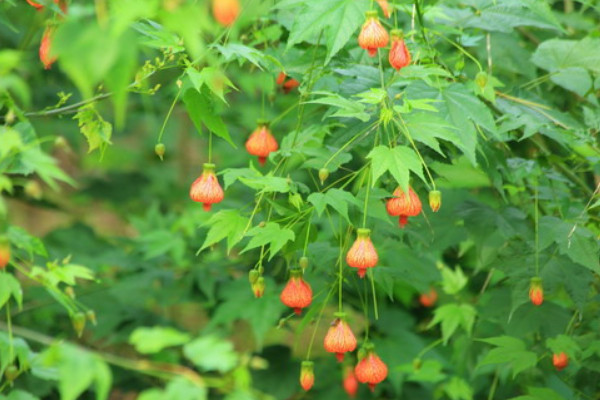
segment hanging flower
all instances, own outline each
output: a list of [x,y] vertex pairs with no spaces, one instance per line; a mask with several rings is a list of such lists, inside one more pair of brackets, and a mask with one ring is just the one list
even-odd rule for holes
[[392,67],[398,71],[402,68],[408,66],[411,61],[411,56],[406,46],[405,42],[403,38],[403,34],[401,30],[392,30],[391,33],[392,42],[391,43],[391,48],[389,54],[389,62]]
[[386,207],[387,211],[390,216],[399,216],[399,225],[403,228],[408,222],[408,217],[416,216],[422,211],[422,205],[420,200],[416,193],[409,186],[409,195],[407,196],[399,186],[393,193],[393,197],[386,201]]
[[52,45],[55,29],[54,27],[48,26],[44,31],[41,41],[39,49],[39,54],[40,60],[44,66],[45,69],[50,69],[52,64],[56,61],[57,57],[51,54],[52,50]]
[[357,345],[356,339],[351,329],[344,319],[345,319],[345,313],[335,313],[336,318],[332,323],[324,339],[324,349],[328,352],[335,353],[336,357],[339,362],[343,361],[344,353],[354,351]]
[[420,303],[425,307],[431,307],[436,303],[438,296],[437,291],[433,288],[432,287],[428,293],[422,293],[419,298]]
[[539,306],[543,303],[544,295],[541,278],[535,277],[531,279],[529,295],[531,301],[535,306]]
[[280,301],[287,306],[293,308],[295,313],[300,316],[302,309],[310,305],[312,301],[312,291],[310,285],[303,280],[301,270],[292,270],[290,278],[280,295]]
[[0,237],[0,269],[4,269],[7,266],[11,256],[10,247],[8,240],[8,239],[2,237],[1,239]]
[[385,18],[389,18],[391,14],[391,12],[389,4],[387,0],[377,0],[377,2],[382,10],[383,14],[384,14]]
[[190,189],[190,198],[194,201],[203,203],[203,209],[206,211],[210,211],[212,204],[221,202],[224,197],[224,193],[219,183],[214,171],[216,165],[208,163],[203,164],[203,171],[200,177],[193,182]]
[[358,382],[354,370],[351,366],[346,366],[344,369],[343,387],[349,397],[353,398],[356,396],[358,389]]
[[292,78],[288,80],[283,84],[283,90],[285,94],[287,94],[295,88],[297,88],[300,84],[301,83],[297,80],[293,78]]
[[346,261],[349,266],[353,268],[357,268],[359,277],[364,278],[367,269],[375,267],[378,261],[378,255],[370,239],[370,229],[363,229],[357,229],[357,238],[348,252],[346,256]]
[[302,387],[305,391],[309,390],[313,387],[314,383],[314,369],[313,362],[309,361],[303,361],[301,365],[300,379],[299,380]]
[[268,123],[264,121],[258,121],[258,126],[251,134],[246,142],[246,148],[249,154],[258,156],[259,165],[264,165],[269,154],[279,149],[277,141],[271,133],[268,127]]
[[437,190],[433,190],[429,192],[429,203],[430,207],[433,212],[437,212],[440,209],[441,205],[441,192]]
[[368,52],[369,56],[374,57],[378,50],[376,49],[387,46],[389,39],[388,33],[379,21],[376,11],[368,11],[366,14],[366,20],[362,27],[358,40],[359,46]]
[[569,360],[567,354],[563,352],[562,352],[558,354],[553,354],[553,364],[556,370],[560,371],[568,366],[569,362]]
[[212,7],[213,15],[216,21],[220,24],[227,27],[231,26],[235,22],[240,12],[240,5],[239,0],[212,0]]
[[371,391],[374,391],[376,385],[381,382],[387,377],[388,369],[386,365],[374,352],[371,344],[366,347],[366,356],[359,361],[354,370],[357,380],[362,383],[367,383]]

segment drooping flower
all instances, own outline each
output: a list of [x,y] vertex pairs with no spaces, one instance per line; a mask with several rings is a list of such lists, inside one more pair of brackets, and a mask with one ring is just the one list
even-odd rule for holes
[[332,323],[324,339],[324,349],[328,352],[335,353],[336,357],[339,362],[343,361],[344,353],[354,351],[357,345],[357,341],[351,329],[345,320],[345,313],[335,313],[336,318]]
[[276,80],[276,84],[278,85],[282,85],[284,82],[287,76],[284,72],[280,72]]
[[280,301],[287,306],[293,308],[295,313],[300,316],[302,309],[308,307],[312,301],[312,290],[309,284],[303,280],[301,270],[292,270],[290,278],[280,295]]
[[314,367],[313,362],[309,361],[303,361],[301,365],[300,378],[299,380],[302,387],[305,391],[309,390],[313,387],[315,378],[314,373]]
[[246,142],[246,148],[249,154],[258,156],[259,165],[264,165],[269,154],[279,149],[278,144],[268,127],[268,123],[264,121],[258,121],[257,127],[250,135]]
[[383,14],[384,14],[385,18],[389,18],[391,14],[390,8],[389,4],[387,0],[377,0],[377,2],[382,10]]
[[55,29],[54,27],[48,26],[44,31],[41,41],[39,49],[39,54],[40,60],[44,66],[45,69],[50,69],[51,65],[56,61],[57,57],[51,54],[52,50],[52,45]]
[[553,364],[556,370],[560,371],[568,366],[569,362],[569,360],[567,354],[563,352],[558,353],[560,354],[553,354]]
[[392,30],[391,33],[392,42],[391,43],[391,48],[389,54],[389,62],[392,67],[398,71],[402,68],[408,66],[411,61],[411,56],[406,46],[405,42],[403,38],[403,34],[401,30]]
[[529,295],[531,301],[535,306],[539,306],[543,303],[544,297],[543,289],[542,284],[541,278],[535,277],[531,279]]
[[399,216],[399,225],[403,228],[408,222],[408,217],[416,216],[422,211],[422,204],[417,194],[409,186],[409,192],[408,197],[399,186],[393,193],[393,197],[387,200],[386,205],[387,212],[391,216]]
[[216,21],[220,24],[227,27],[231,26],[235,22],[240,12],[240,5],[239,0],[212,0],[212,7],[213,15]]
[[440,209],[441,205],[441,192],[437,190],[433,190],[429,192],[429,203],[430,207],[433,212],[437,212]]
[[367,11],[366,16],[366,20],[362,27],[358,40],[359,46],[368,52],[369,56],[374,57],[378,50],[376,49],[387,46],[389,40],[389,36],[387,32],[380,22],[376,11]]
[[[61,0],[54,0],[54,3],[58,4],[62,11],[65,13],[67,12],[67,4],[65,1]],[[26,0],[28,4],[29,4],[34,7],[38,10],[40,10],[45,7],[44,6],[32,0]]]
[[0,238],[0,269],[4,269],[7,266],[11,256],[10,247],[8,240],[5,238]]
[[260,298],[264,295],[265,287],[266,289],[265,281],[264,277],[261,276],[257,278],[256,282],[252,283],[251,286],[255,298]]
[[210,211],[212,204],[221,202],[224,197],[224,193],[219,183],[214,171],[215,169],[215,165],[210,163],[205,163],[203,166],[203,171],[200,177],[193,182],[190,189],[190,198],[194,201],[203,203],[203,209],[206,211]]
[[293,78],[292,78],[288,80],[283,84],[283,90],[285,94],[287,94],[295,88],[297,88],[300,84],[301,83],[297,80]]
[[354,370],[357,380],[362,383],[367,383],[371,391],[374,391],[376,385],[381,382],[387,377],[388,369],[386,365],[374,351],[371,345],[366,348],[366,356],[359,361]]
[[378,261],[378,255],[370,238],[370,229],[357,229],[357,238],[348,252],[346,256],[346,261],[349,266],[353,268],[357,268],[359,277],[364,278],[367,268],[372,268],[376,266]]
[[436,303],[438,296],[438,295],[435,289],[433,288],[432,287],[428,293],[423,293],[419,296],[419,300],[421,304],[425,307],[431,307]]
[[29,3],[32,6],[39,10],[40,9],[44,7],[44,6],[34,1],[30,0],[26,0],[28,4]]
[[354,370],[351,366],[346,366],[344,369],[343,387],[349,397],[353,398],[356,396],[358,389],[358,382],[355,375]]

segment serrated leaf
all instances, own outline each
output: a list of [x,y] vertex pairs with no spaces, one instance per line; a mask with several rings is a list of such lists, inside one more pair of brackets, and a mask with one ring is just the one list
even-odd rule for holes
[[572,40],[554,39],[548,40],[540,44],[532,56],[532,62],[539,67],[552,72],[567,69],[573,67],[578,67],[586,69],[597,74],[600,73],[600,52],[597,51],[600,46],[600,39],[590,37],[579,40]]
[[460,266],[457,266],[455,270],[453,270],[447,267],[443,268],[441,272],[442,278],[442,286],[445,293],[452,295],[456,294],[464,288],[468,281],[467,277],[464,274]]
[[276,6],[280,8],[285,8],[300,6],[295,12],[295,17],[287,45],[289,49],[299,42],[311,39],[315,40],[321,34],[328,48],[325,64],[352,38],[356,30],[364,22],[364,15],[369,3],[352,0],[328,0],[330,1],[304,2],[284,2]]
[[15,299],[20,308],[22,304],[22,299],[23,295],[21,286],[18,280],[12,276],[13,275],[3,271],[0,274],[0,307],[4,306],[11,296]]
[[184,346],[184,355],[198,367],[203,370],[208,371],[218,371],[224,373],[229,371],[235,367],[238,361],[238,354],[234,351],[232,343],[213,335],[198,338]]
[[243,237],[243,232],[248,224],[249,219],[241,215],[238,210],[222,210],[213,215],[206,224],[210,227],[205,240],[200,249],[201,251],[227,237],[227,243],[228,253]]
[[190,340],[189,334],[179,331],[173,328],[156,326],[154,327],[139,327],[134,330],[129,337],[129,343],[133,345],[139,353],[146,354],[151,354],[159,352],[165,348],[185,344]]
[[81,107],[73,118],[78,120],[78,125],[82,134],[86,137],[88,144],[88,153],[90,153],[96,149],[100,149],[101,153],[103,154],[107,146],[111,144],[112,126],[109,122],[105,121],[95,108],[94,102],[87,105],[82,107]]
[[361,102],[349,100],[333,93],[325,92],[312,92],[316,95],[324,95],[322,97],[308,101],[305,103],[322,104],[332,106],[337,108],[337,111],[330,116],[332,117],[356,118],[364,122],[368,121],[370,118],[369,114],[365,112],[365,106]]
[[451,303],[438,307],[434,312],[434,317],[428,327],[431,327],[441,323],[442,337],[445,345],[460,325],[463,328],[467,334],[471,334],[472,329],[475,319],[477,313],[474,307],[468,304],[461,304]]
[[399,146],[392,148],[385,146],[376,146],[367,156],[371,161],[372,181],[373,186],[384,172],[388,171],[395,179],[404,192],[408,192],[409,184],[409,174],[411,170],[423,180],[422,166],[418,157],[412,149],[405,146]]
[[233,84],[221,70],[213,67],[205,67],[200,71],[192,67],[188,67],[185,71],[195,89],[202,94],[202,88],[205,86],[215,95],[225,103],[227,103],[224,97],[225,90],[228,88],[236,88]]
[[409,114],[404,117],[404,121],[410,134],[413,139],[426,145],[436,151],[443,156],[445,156],[440,148],[438,139],[442,139],[454,143],[459,143],[459,139],[456,127],[452,125],[442,118],[432,113],[419,112]]
[[282,229],[277,223],[269,222],[263,227],[257,226],[248,231],[246,235],[252,237],[247,246],[240,252],[243,253],[251,249],[268,244],[270,245],[270,251],[269,260],[271,260],[280,249],[289,241],[295,240],[295,235],[292,230],[285,228]]
[[524,342],[518,338],[507,336],[502,336],[493,338],[481,339],[479,340],[493,345],[497,347],[488,352],[482,360],[478,363],[477,367],[488,365],[510,363],[513,373],[513,378],[521,372],[537,365],[537,356],[534,352],[528,351]]
[[326,193],[315,192],[308,196],[307,201],[313,204],[319,216],[323,213],[327,205],[331,207],[335,210],[350,223],[348,215],[348,204],[354,205],[360,207],[361,205],[355,197],[349,192],[339,189],[329,189]]
[[188,113],[198,132],[202,132],[202,123],[212,132],[216,135],[224,139],[235,148],[238,148],[231,139],[227,127],[220,116],[216,114],[214,104],[211,97],[205,93],[194,89],[189,89],[185,91],[183,98]]

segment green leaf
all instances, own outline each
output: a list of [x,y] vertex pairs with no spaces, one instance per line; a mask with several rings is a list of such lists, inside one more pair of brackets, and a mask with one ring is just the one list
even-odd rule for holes
[[366,156],[371,160],[372,178],[372,185],[374,185],[383,173],[388,171],[395,179],[404,192],[408,192],[409,184],[409,170],[418,175],[425,182],[422,171],[422,166],[417,155],[412,149],[405,146],[399,146],[392,148],[385,146],[377,146]]
[[235,88],[233,84],[222,71],[213,67],[205,67],[200,71],[192,67],[188,67],[185,71],[195,89],[201,93],[204,85],[215,95],[225,103],[227,103],[224,97],[226,87]]
[[348,204],[354,205],[361,208],[361,203],[349,192],[339,189],[333,188],[324,193],[315,192],[308,196],[307,201],[313,204],[319,216],[323,213],[327,205],[331,207],[335,210],[350,223],[348,215]]
[[555,354],[562,352],[564,352],[571,356],[572,358],[581,353],[581,347],[569,336],[562,334],[552,338],[548,338],[546,341],[546,346]]
[[366,113],[364,104],[357,101],[349,100],[337,94],[328,92],[321,92],[317,91],[311,93],[317,95],[324,95],[322,97],[308,101],[305,103],[322,104],[332,106],[337,108],[337,111],[331,114],[330,117],[356,118],[364,122],[368,121],[370,119],[370,115]]
[[459,377],[455,376],[450,379],[450,381],[444,384],[443,389],[448,396],[451,400],[473,400],[473,388],[463,379]]
[[460,325],[463,328],[467,334],[471,334],[472,329],[477,313],[474,307],[468,304],[462,304],[450,303],[438,307],[434,312],[434,317],[428,327],[431,327],[441,323],[442,337],[445,345]]
[[476,165],[476,157],[475,152],[477,145],[477,141],[478,133],[473,124],[479,125],[496,136],[497,128],[492,114],[489,108],[468,90],[466,86],[458,83],[454,83],[439,90],[435,88],[427,86],[421,82],[411,84],[407,90],[407,97],[410,99],[424,99],[422,98],[442,100],[441,102],[436,103],[440,116],[445,118],[450,123],[455,126],[457,135],[459,139],[455,144],[467,157],[472,164]]
[[455,271],[447,267],[444,267],[441,272],[442,278],[442,286],[445,293],[452,295],[456,294],[464,288],[468,282],[468,278],[464,274],[460,266],[456,266]]
[[210,246],[226,238],[227,238],[227,245],[228,253],[243,237],[243,233],[249,221],[249,219],[241,215],[239,210],[222,210],[213,215],[206,224],[210,227],[205,240],[200,250],[201,251]]
[[443,156],[445,154],[440,150],[438,138],[454,143],[459,143],[459,139],[456,127],[452,125],[442,118],[432,113],[419,112],[409,114],[404,117],[404,121],[409,132],[413,139],[426,145],[434,150]]
[[301,5],[301,9],[294,10],[294,21],[287,44],[288,49],[301,42],[311,39],[316,39],[319,34],[326,44],[328,51],[325,61],[326,65],[331,59],[349,40],[354,38],[355,32],[364,21],[364,15],[369,3],[352,0],[330,0],[326,2],[300,2],[293,0],[281,2],[276,6],[280,8],[287,8]]
[[233,344],[214,335],[211,335],[198,338],[184,346],[184,355],[198,367],[203,370],[208,371],[218,371],[222,373],[230,371],[237,365],[238,359],[238,355],[233,349]]
[[481,9],[471,18],[467,20],[464,26],[480,28],[489,31],[512,32],[514,27],[523,26],[529,26],[546,29],[551,29],[562,31],[561,26],[547,3],[534,0],[506,0],[498,3],[495,2],[489,6]]
[[159,352],[167,347],[178,346],[186,343],[191,340],[188,334],[169,327],[164,327],[156,326],[151,328],[143,327],[136,328],[131,334],[129,338],[129,343],[135,346],[136,350],[140,353],[145,354],[151,354]]
[[551,72],[577,67],[585,69],[597,74],[600,74],[600,53],[597,51],[600,46],[600,38],[586,38],[579,40],[550,39],[540,44],[532,56],[532,62],[539,67]]
[[214,103],[211,96],[194,89],[187,89],[184,94],[183,99],[187,109],[188,113],[198,132],[202,132],[202,123],[212,132],[216,135],[224,139],[235,148],[238,148],[231,139],[227,127],[220,116],[216,114]]
[[4,306],[11,296],[12,296],[20,307],[22,306],[22,299],[23,295],[21,286],[18,280],[14,278],[12,274],[2,271],[0,274],[0,307]]
[[508,336],[502,336],[485,339],[479,339],[480,341],[497,346],[488,352],[482,360],[478,363],[477,367],[488,365],[510,363],[513,373],[513,378],[521,372],[527,369],[534,367],[537,363],[537,356],[534,352],[528,351],[525,343],[521,340],[517,338]]
[[247,186],[256,190],[267,193],[273,192],[286,193],[290,191],[290,187],[289,180],[285,178],[272,176],[267,176],[245,177],[242,176],[238,177],[238,180]]
[[447,376],[443,371],[443,365],[437,360],[428,359],[423,361],[423,362],[419,369],[415,370],[411,364],[409,367],[410,369],[406,372],[410,372],[410,374],[407,378],[407,381],[414,382],[423,382],[436,383],[441,381]]
[[248,244],[241,253],[243,253],[251,249],[268,244],[270,245],[270,251],[269,260],[271,260],[282,247],[289,241],[295,241],[295,235],[292,230],[285,228],[282,229],[276,222],[269,222],[263,227],[257,226],[249,230],[246,235],[252,237],[252,238]]
[[81,107],[73,118],[78,120],[78,125],[82,134],[86,137],[88,144],[88,153],[90,153],[96,149],[99,149],[103,155],[107,147],[107,146],[112,144],[111,140],[112,132],[112,126],[109,122],[105,121],[95,108],[94,102]]

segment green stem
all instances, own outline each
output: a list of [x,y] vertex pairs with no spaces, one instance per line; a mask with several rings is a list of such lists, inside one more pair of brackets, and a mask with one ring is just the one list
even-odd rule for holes
[[306,359],[306,360],[310,360],[310,357],[312,349],[318,328],[319,324],[326,306],[327,306],[328,302],[336,287],[336,285],[332,285],[332,286],[327,295],[324,301],[318,316],[311,338],[307,352]]
[[362,227],[366,229],[366,225],[368,208],[369,196],[370,195],[371,181],[372,173],[370,169],[366,172],[367,174],[367,184],[365,196],[365,200],[363,210],[363,216]]
[[208,161],[210,164],[212,161],[212,131],[209,130],[209,136]]
[[498,384],[499,380],[499,374],[497,369],[496,371],[493,380],[488,396],[487,400],[493,400]]
[[374,279],[374,273],[372,267],[369,272],[369,275],[371,286],[373,301],[374,316],[375,320],[378,320],[378,306],[376,293]]
[[162,139],[166,126],[170,118],[172,113],[181,93],[181,89],[179,89],[166,115],[159,133],[158,139],[158,143],[161,143]]
[[396,113],[402,125],[401,127],[396,120],[394,122],[397,126],[401,132],[403,132],[409,142],[416,153],[420,161],[424,168],[432,186],[433,190],[436,190],[435,182],[425,161],[417,147],[407,127],[405,122],[399,113]]
[[534,182],[535,186],[534,193],[534,207],[535,239],[535,262],[536,276],[539,276],[539,267],[540,269],[539,260],[539,214],[538,205],[539,201],[538,190],[537,177]]
[[[7,328],[9,339],[9,362],[11,363],[13,362],[14,354],[13,331],[12,328],[12,320],[10,310],[10,299],[6,304],[6,310]],[[6,271],[3,272],[6,273]]]

